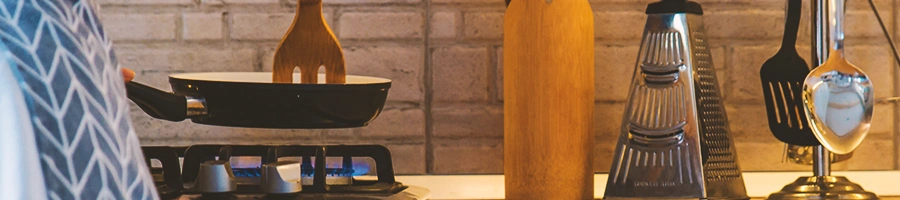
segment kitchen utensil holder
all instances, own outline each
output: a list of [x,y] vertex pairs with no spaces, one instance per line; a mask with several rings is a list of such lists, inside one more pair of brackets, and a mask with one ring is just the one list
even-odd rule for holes
[[[795,181],[783,187],[781,191],[772,194],[767,198],[771,200],[792,199],[879,199],[874,193],[865,191],[861,186],[850,181],[845,176],[831,176],[831,153],[823,145],[814,146],[813,165],[813,176],[806,176],[800,177]],[[818,66],[824,63],[828,57],[829,49],[831,42],[828,37],[827,23],[835,19],[824,10],[828,8],[827,2],[836,0],[813,0],[811,7],[813,14],[811,24],[812,40],[811,44],[813,65]]]

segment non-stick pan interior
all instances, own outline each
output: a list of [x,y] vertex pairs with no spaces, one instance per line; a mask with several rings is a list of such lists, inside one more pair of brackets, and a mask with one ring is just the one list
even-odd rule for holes
[[[196,81],[219,82],[244,83],[263,83],[272,84],[272,72],[205,72],[203,73],[187,73],[170,75],[170,78],[176,79]],[[379,84],[389,83],[391,80],[383,78],[364,76],[346,75],[346,83],[340,84],[326,84],[325,74],[318,74],[318,84],[335,85],[356,85]],[[300,84],[300,73],[294,73],[293,76],[294,84]],[[308,86],[313,84],[304,84]]]

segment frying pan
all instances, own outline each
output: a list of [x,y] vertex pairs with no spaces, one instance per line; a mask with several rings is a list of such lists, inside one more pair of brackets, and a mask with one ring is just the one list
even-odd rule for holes
[[[126,84],[127,96],[151,117],[172,121],[182,121],[188,118],[194,123],[223,126],[263,128],[345,128],[365,126],[382,111],[391,83],[389,79],[373,77],[346,75],[346,83],[332,84],[272,83],[272,72],[210,72],[208,73],[190,73],[169,75],[169,80],[173,93],[162,91],[133,81]],[[300,73],[294,73],[294,80],[300,80]],[[319,80],[324,81],[324,74],[319,74]]]

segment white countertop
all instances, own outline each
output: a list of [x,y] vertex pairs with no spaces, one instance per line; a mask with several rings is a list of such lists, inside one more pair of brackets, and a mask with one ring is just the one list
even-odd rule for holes
[[[402,175],[395,178],[404,184],[428,188],[431,192],[431,199],[504,199],[504,180],[503,175]],[[900,196],[900,171],[847,171],[843,172],[833,172],[833,176],[845,176],[853,182],[859,184],[866,190],[881,196]],[[765,197],[774,192],[778,191],[785,185],[795,180],[801,176],[810,176],[812,172],[745,172],[743,176],[749,197]],[[601,198],[604,193],[608,174],[595,174],[594,181],[594,188],[595,198]]]

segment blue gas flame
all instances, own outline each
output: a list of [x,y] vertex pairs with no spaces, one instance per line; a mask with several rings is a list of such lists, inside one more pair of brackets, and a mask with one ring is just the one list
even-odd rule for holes
[[[367,174],[373,169],[370,163],[365,160],[354,160],[352,163],[352,168],[349,170],[344,170],[344,169],[341,163],[332,163],[327,165],[326,172],[326,176],[352,176],[371,175]],[[254,166],[247,165],[237,166],[233,166],[232,171],[236,177],[247,177],[256,178],[261,177],[261,170],[258,164]],[[303,175],[308,176],[312,176],[314,172],[315,163],[312,163],[312,167],[304,166],[301,169]]]
[[353,171],[352,175],[355,176],[366,175],[371,169],[368,162],[364,161],[354,161],[353,164]]

